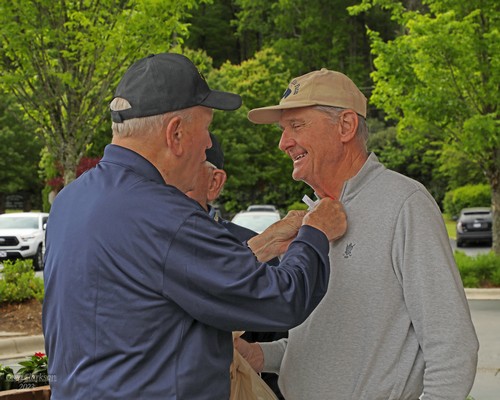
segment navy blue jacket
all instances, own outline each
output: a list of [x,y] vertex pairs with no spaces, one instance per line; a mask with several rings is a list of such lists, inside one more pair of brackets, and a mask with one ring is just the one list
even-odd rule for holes
[[303,322],[325,294],[329,280],[328,241],[324,234],[312,227],[303,226],[278,267],[258,263],[251,251],[205,212],[199,205],[175,188],[166,184],[155,167],[137,153],[115,145],[109,145],[98,165],[64,188],[55,199],[48,224],[43,313],[43,328],[51,378],[52,400],[67,399],[228,399],[230,390],[229,369],[232,358],[232,330],[261,331],[286,330]]
[[[288,337],[288,331],[280,332],[257,332],[245,331],[241,337],[247,341],[252,342],[268,342],[277,340]],[[227,229],[237,238],[242,242],[246,242],[251,238],[257,235],[257,233],[247,228],[236,224],[230,221],[220,218],[215,219],[222,224]],[[261,373],[261,377],[273,391],[280,400],[284,398],[278,386],[278,375],[273,373]],[[277,257],[268,261],[268,265],[279,265],[279,260]],[[214,211],[211,207],[208,214],[214,219]]]

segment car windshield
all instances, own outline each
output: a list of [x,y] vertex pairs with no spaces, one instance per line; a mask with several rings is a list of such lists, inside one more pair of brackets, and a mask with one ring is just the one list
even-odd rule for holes
[[0,229],[38,229],[38,217],[21,217],[9,216],[0,218]]
[[279,213],[273,213],[263,214],[255,212],[249,212],[244,214],[239,214],[234,217],[232,221],[234,223],[252,230],[258,233],[262,232],[270,225],[280,219]]

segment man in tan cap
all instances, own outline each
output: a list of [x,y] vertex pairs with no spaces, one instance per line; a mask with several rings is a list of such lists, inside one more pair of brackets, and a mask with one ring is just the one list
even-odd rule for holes
[[258,124],[279,122],[282,132],[279,146],[293,161],[293,178],[308,183],[319,198],[330,197],[342,201],[348,217],[348,230],[342,239],[330,245],[330,261],[332,270],[327,294],[304,323],[290,331],[289,338],[270,343],[250,344],[237,339],[236,346],[256,370],[279,373],[279,387],[287,400],[408,399],[465,399],[473,384],[477,362],[478,343],[465,296],[439,208],[429,193],[420,183],[385,168],[373,153],[367,153],[366,98],[346,75],[322,68],[292,80],[278,105],[251,110],[247,118]]

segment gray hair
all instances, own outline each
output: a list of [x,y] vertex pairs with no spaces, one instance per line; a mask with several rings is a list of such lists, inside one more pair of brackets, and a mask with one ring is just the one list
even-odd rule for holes
[[[169,112],[162,114],[145,117],[129,119],[120,123],[112,122],[112,130],[113,136],[123,138],[139,135],[151,135],[160,130],[165,122],[178,115],[188,120],[191,118],[191,114],[188,109],[184,109],[177,111]],[[113,99],[110,105],[110,110],[118,111],[131,108],[130,103],[125,99],[117,97]]]
[[[356,133],[357,138],[366,150],[366,145],[368,138],[369,133],[367,124],[365,118],[357,113],[358,119],[358,125]],[[337,122],[339,115],[345,108],[317,105],[318,106],[313,106],[313,108],[327,115],[331,118],[333,122]]]

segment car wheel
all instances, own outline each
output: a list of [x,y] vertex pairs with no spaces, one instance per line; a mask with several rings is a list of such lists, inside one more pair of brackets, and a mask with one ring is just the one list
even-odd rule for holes
[[44,266],[43,259],[42,246],[40,245],[37,250],[37,252],[33,259],[33,264],[34,268],[36,271],[40,271],[43,270]]
[[464,242],[462,240],[458,239],[457,238],[456,245],[458,247],[462,247],[464,246]]

